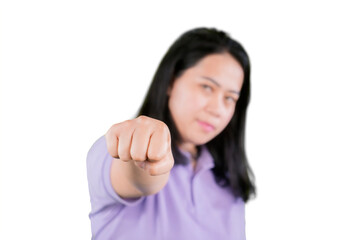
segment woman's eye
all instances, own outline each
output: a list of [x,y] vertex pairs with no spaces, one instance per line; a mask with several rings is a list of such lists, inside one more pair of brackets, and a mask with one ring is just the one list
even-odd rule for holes
[[207,91],[211,91],[213,89],[208,85],[203,84],[203,85],[200,86]]
[[226,96],[226,101],[236,103],[236,101],[238,100],[233,97],[229,97],[231,96],[227,97]]

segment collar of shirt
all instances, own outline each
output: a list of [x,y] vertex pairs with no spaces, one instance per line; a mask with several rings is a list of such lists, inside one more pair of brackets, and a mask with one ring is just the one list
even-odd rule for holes
[[[209,151],[205,145],[201,145],[200,148],[200,154],[199,154],[197,159],[196,160],[195,174],[199,173],[200,172],[208,170],[214,167],[214,161],[212,156]],[[191,168],[192,168],[191,161],[192,156],[191,156],[190,152],[189,152],[179,149],[182,155],[184,155],[188,161],[187,162],[188,167]]]

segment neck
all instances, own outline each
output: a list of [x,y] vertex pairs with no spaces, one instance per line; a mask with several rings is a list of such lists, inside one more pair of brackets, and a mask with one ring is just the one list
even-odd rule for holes
[[195,144],[187,143],[181,143],[183,144],[179,144],[179,148],[184,151],[190,153],[193,159],[196,159],[197,157],[198,151]]

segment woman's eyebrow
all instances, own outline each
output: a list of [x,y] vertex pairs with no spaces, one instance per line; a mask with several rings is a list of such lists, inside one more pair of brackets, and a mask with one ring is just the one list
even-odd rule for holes
[[[221,87],[221,86],[218,82],[213,79],[209,77],[204,76],[200,76],[203,78],[209,81],[210,81],[219,87]],[[235,94],[240,95],[240,92],[238,91],[233,90],[229,90],[227,91]]]

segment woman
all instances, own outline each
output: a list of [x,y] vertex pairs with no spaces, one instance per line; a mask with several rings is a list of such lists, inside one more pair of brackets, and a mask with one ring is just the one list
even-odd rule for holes
[[250,65],[248,56],[242,46],[223,32],[215,29],[198,28],[189,31],[180,36],[170,48],[160,63],[146,97],[137,118],[113,125],[106,134],[96,141],[89,151],[87,158],[88,178],[92,209],[90,215],[93,238],[98,239],[245,239],[244,203],[256,192],[251,170],[248,164],[245,149],[245,127],[246,111],[250,97]]

